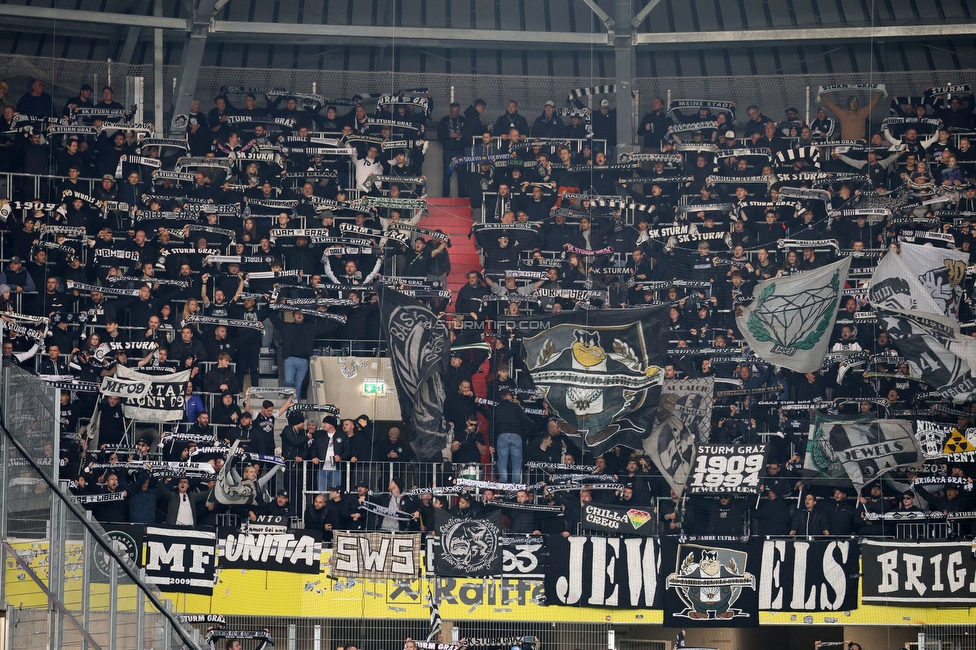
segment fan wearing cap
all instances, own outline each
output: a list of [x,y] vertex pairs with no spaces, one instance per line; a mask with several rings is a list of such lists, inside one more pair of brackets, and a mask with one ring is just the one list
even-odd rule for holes
[[[616,141],[617,125],[617,113],[616,109],[610,109],[610,102],[607,98],[600,101],[599,108],[596,112],[591,112],[591,121],[593,136],[594,140],[605,140],[607,143],[605,153],[609,159],[613,158],[613,145]],[[595,144],[595,149],[599,146]]]
[[316,502],[319,497],[327,498],[322,516],[325,531],[323,541],[331,538],[334,530],[349,530],[356,529],[360,526],[353,517],[362,518],[363,514],[358,511],[358,503],[354,503],[356,499],[355,494],[349,495],[344,494],[341,485],[337,483],[328,487],[328,495],[316,495]]
[[798,111],[795,107],[791,107],[785,110],[785,120],[781,121],[778,126],[781,135],[788,138],[791,137],[795,138],[800,136],[801,131],[806,125],[804,121],[799,117]]
[[251,508],[248,512],[248,517],[250,521],[256,521],[258,515],[265,515],[287,517],[290,515],[289,506],[290,495],[287,489],[278,489],[275,499],[263,505]]
[[530,133],[531,136],[537,138],[559,138],[564,136],[565,125],[559,116],[555,114],[555,103],[551,100],[547,100],[544,105],[543,112],[533,123]]
[[394,532],[410,529],[413,522],[419,519],[419,511],[412,499],[403,495],[405,484],[402,478],[395,476],[388,482],[388,493],[376,495],[370,500],[381,506],[393,510],[399,511],[411,515],[411,519],[403,519],[379,515],[369,514],[367,528],[371,530],[380,530]]
[[317,489],[323,491],[340,482],[341,475],[337,468],[346,444],[346,436],[338,433],[339,424],[335,415],[328,415],[323,418],[321,427],[314,435],[308,453],[312,463],[317,468]]
[[4,271],[0,273],[0,284],[6,284],[12,293],[33,292],[37,291],[37,287],[31,275],[24,266],[20,256],[14,255],[10,259]]

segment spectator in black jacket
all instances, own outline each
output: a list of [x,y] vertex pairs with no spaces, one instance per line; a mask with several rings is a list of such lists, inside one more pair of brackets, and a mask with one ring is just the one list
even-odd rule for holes
[[788,535],[791,529],[793,515],[789,503],[784,499],[772,488],[767,488],[766,492],[767,498],[753,515],[753,520],[759,524],[759,529],[751,532],[762,535],[783,536]]
[[454,439],[451,444],[452,460],[453,464],[467,464],[480,463],[481,457],[487,450],[484,441],[483,435],[479,430],[479,422],[477,414],[472,413],[464,420],[464,426],[461,430],[456,426],[454,430]]
[[797,511],[793,518],[789,535],[815,536],[813,535],[826,535],[830,534],[827,518],[822,510],[817,507],[817,499],[813,494],[807,493],[804,498],[804,508]]
[[[510,525],[508,531],[511,533],[529,533],[537,535],[542,533],[538,530],[536,512],[528,509],[513,509],[510,515]],[[531,504],[533,500],[533,496],[528,492],[524,490],[518,490],[516,498],[518,504]]]
[[287,517],[290,514],[289,509],[289,500],[290,496],[288,491],[284,489],[279,489],[275,499],[264,505],[254,507],[247,513],[251,522],[256,521],[258,515],[263,515]]
[[16,108],[17,112],[24,115],[40,117],[51,117],[55,116],[53,97],[44,91],[45,83],[43,80],[35,78],[31,84],[31,90],[23,95],[18,102]]
[[356,526],[354,518],[359,519],[361,515],[355,512],[355,507],[349,499],[345,498],[339,485],[334,485],[329,488],[329,498],[325,506],[323,515],[324,531],[323,541],[331,541],[334,530],[347,530],[352,529]]
[[[509,389],[503,387],[499,392],[500,402],[492,409],[489,429],[490,449],[493,454],[497,451],[497,470],[500,483],[507,483],[510,477],[513,483],[520,483],[522,475],[523,433],[531,430],[532,422],[516,402],[513,395]],[[509,462],[511,462],[511,473],[509,473]]]
[[518,104],[513,100],[508,102],[506,113],[500,116],[496,121],[493,128],[493,133],[496,137],[500,137],[505,140],[510,138],[509,132],[513,129],[516,129],[520,135],[525,136],[529,131],[529,127],[526,119],[518,113]]
[[544,105],[543,113],[535,120],[531,130],[531,136],[537,138],[558,138],[563,136],[565,128],[564,124],[558,115],[555,115],[555,103],[551,100],[547,100]]
[[193,363],[207,360],[207,354],[206,349],[202,342],[196,337],[194,329],[190,326],[185,326],[180,331],[180,338],[174,341],[169,348],[169,358],[179,362],[181,365],[185,364],[190,365],[186,362],[192,359]]
[[[442,197],[450,197],[450,184],[452,173],[450,163],[452,158],[462,156],[465,146],[470,146],[470,138],[466,144],[463,135],[465,130],[464,119],[460,114],[460,104],[452,103],[449,110],[449,114],[442,118],[438,125],[437,135],[442,147],[442,160],[444,172],[442,187]],[[463,175],[458,173],[458,197],[465,197]]]
[[847,494],[843,488],[835,487],[833,491],[833,499],[828,503],[823,505],[827,520],[827,526],[831,535],[844,536],[852,535],[859,526],[860,520],[854,504],[847,500]]
[[306,435],[306,424],[303,412],[293,412],[287,415],[288,425],[281,431],[281,439],[282,457],[288,460],[294,460],[300,462],[305,459],[305,453],[309,445],[309,441]]
[[742,512],[737,505],[733,503],[731,495],[722,493],[719,498],[719,503],[710,511],[708,529],[708,535],[727,536],[737,536],[742,534],[743,523]]
[[[401,439],[401,430],[397,427],[392,427],[388,432],[387,436],[379,439],[373,444],[373,457],[376,462],[409,463],[414,462],[416,458],[410,445]],[[401,466],[400,471],[404,471]]]

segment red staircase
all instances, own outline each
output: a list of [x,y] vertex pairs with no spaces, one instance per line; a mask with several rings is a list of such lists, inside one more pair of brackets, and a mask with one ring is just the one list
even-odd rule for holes
[[[448,277],[448,288],[455,295],[466,282],[466,276],[469,271],[482,269],[480,257],[475,246],[474,238],[468,238],[472,223],[472,210],[468,199],[435,198],[428,200],[428,215],[420,220],[419,226],[431,230],[440,230],[451,236],[451,246],[449,250],[451,265],[451,273]],[[472,378],[472,387],[477,396],[486,396],[486,387],[485,383],[489,365],[487,360],[479,371]],[[454,309],[453,304],[447,310],[452,313]]]
[[[420,221],[419,226],[431,230],[440,230],[451,236],[451,247],[449,251],[452,271],[448,278],[448,289],[455,294],[466,282],[466,275],[468,271],[481,268],[481,262],[475,246],[474,239],[468,237],[472,224],[472,212],[469,199],[434,198],[428,200],[429,214]],[[453,304],[448,310],[453,312]]]

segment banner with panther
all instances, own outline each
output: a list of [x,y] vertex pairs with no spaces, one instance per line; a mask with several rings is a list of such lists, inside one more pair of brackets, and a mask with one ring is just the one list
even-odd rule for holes
[[549,318],[549,328],[524,340],[524,360],[535,385],[545,396],[551,413],[565,432],[580,436],[593,454],[597,456],[616,445],[639,450],[655,425],[667,348],[659,343],[666,340],[669,305],[661,305],[642,309],[615,309],[554,314]]
[[503,559],[501,540],[501,511],[494,511],[481,518],[464,519],[455,517],[442,509],[434,509],[435,522],[440,542],[439,553],[435,554],[433,560],[434,572],[438,577],[453,576],[487,577],[502,575]]

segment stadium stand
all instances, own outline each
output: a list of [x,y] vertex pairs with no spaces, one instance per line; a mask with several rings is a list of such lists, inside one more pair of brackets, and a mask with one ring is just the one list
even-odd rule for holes
[[[658,538],[955,540],[973,536],[976,435],[972,344],[976,199],[976,96],[968,83],[944,84],[851,57],[851,68],[765,86],[789,64],[759,45],[703,55],[643,53],[638,63],[674,82],[638,83],[639,147],[619,150],[617,100],[609,77],[580,78],[578,52],[521,65],[526,87],[502,96],[473,74],[462,92],[443,75],[428,85],[421,64],[388,93],[354,93],[369,73],[352,70],[331,88],[314,87],[299,69],[287,82],[247,68],[248,50],[226,45],[233,68],[208,60],[192,104],[172,121],[177,138],[138,118],[108,82],[91,84],[88,62],[70,63],[78,78],[43,79],[23,43],[11,51],[25,68],[0,83],[0,318],[3,322],[2,366],[19,368],[60,392],[58,478],[102,526],[281,527],[312,532],[328,546],[344,532],[412,532],[435,538],[440,513],[465,521],[496,514],[507,536],[601,536],[611,529],[586,520],[593,507],[645,515]],[[405,397],[400,374],[421,356],[404,359],[384,296],[391,295],[440,322],[448,346],[433,400],[445,434],[435,447],[408,408],[430,398],[420,380]],[[606,395],[591,384],[556,386],[544,367],[559,355],[534,343],[569,313],[591,325],[639,332],[608,342],[578,329],[566,345],[577,379],[616,363],[631,384]],[[243,639],[271,648],[280,631],[229,632],[219,616],[206,621],[210,647]],[[662,394],[633,438],[621,422],[625,406],[637,419],[650,380]],[[692,21],[721,29],[747,20],[696,7]],[[539,640],[518,629],[491,646],[531,648]],[[137,72],[151,50],[128,48],[129,60],[116,69]],[[782,28],[790,20],[782,7],[764,11],[766,28]],[[578,423],[612,411],[603,399],[624,405],[592,429]],[[688,18],[667,4],[667,34]],[[241,22],[240,3],[228,3],[220,20]],[[701,80],[680,78],[691,62],[700,67]],[[587,35],[574,6],[571,33]],[[917,45],[900,46],[903,61],[918,56]],[[407,649],[440,650],[432,637]],[[386,55],[350,46],[353,58]],[[754,75],[736,83],[733,63]],[[374,406],[386,390],[397,394],[382,408]],[[902,20],[890,6],[884,24]]]

